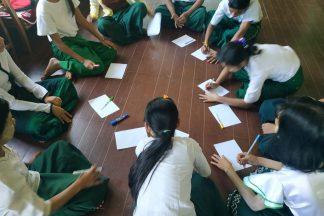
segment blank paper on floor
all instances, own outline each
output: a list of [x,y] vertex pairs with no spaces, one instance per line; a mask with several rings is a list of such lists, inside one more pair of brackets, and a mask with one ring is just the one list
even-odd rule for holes
[[107,72],[105,76],[105,78],[122,79],[126,70],[127,64],[113,63],[111,63]]
[[223,104],[217,104],[219,105],[211,106],[210,105],[209,109],[217,121],[217,116],[223,125],[225,127],[227,127],[241,123],[241,122],[230,107],[229,105]]
[[183,36],[172,41],[172,42],[181,47],[183,47],[188,45],[194,42],[195,41],[197,40],[187,35],[183,35]]
[[[217,152],[220,156],[224,156],[231,162],[234,169],[236,171],[243,169],[244,169],[244,166],[239,164],[236,159],[237,155],[242,152],[241,148],[238,145],[235,140],[230,140],[228,141],[216,144],[214,144],[214,146]],[[246,165],[245,168],[252,166],[250,165]]]

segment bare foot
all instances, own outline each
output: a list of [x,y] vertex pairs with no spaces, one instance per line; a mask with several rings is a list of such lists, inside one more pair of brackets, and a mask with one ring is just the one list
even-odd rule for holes
[[73,79],[72,78],[72,73],[68,71],[65,72],[65,77],[69,80]]
[[40,79],[44,80],[48,78],[50,76],[55,72],[60,69],[61,69],[60,65],[59,64],[59,60],[55,58],[51,58],[49,61],[49,62],[45,70],[42,78]]
[[262,128],[263,134],[269,134],[276,133],[277,131],[277,126],[275,124],[269,123],[264,123],[263,125],[262,123]]

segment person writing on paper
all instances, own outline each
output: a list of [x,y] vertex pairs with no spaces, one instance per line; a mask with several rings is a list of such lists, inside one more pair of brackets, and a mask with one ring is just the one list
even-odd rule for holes
[[223,156],[213,155],[211,163],[224,171],[236,187],[238,191],[236,191],[230,195],[228,201],[229,211],[234,215],[249,216],[260,215],[287,215],[302,216],[306,215],[319,216],[324,215],[324,123],[324,104],[314,100],[310,102],[285,103],[279,111],[278,122],[278,130],[277,134],[273,139],[270,146],[270,154],[273,160],[255,156],[251,154],[242,153],[238,155],[238,162],[242,164],[248,164],[266,167],[271,169],[260,169],[254,174],[244,177],[242,181],[233,168],[230,162]]
[[211,63],[216,63],[216,52],[209,49],[210,45],[214,45],[218,48],[222,47],[230,41],[235,41],[243,37],[250,41],[256,38],[261,28],[262,11],[258,0],[222,0],[219,4],[216,13],[214,10],[207,12],[207,20],[209,24],[206,31],[205,38],[202,48],[201,47],[203,53],[207,53],[210,52],[210,55],[207,61]]
[[274,44],[260,44],[250,45],[246,44],[246,40],[243,38],[238,41],[230,42],[222,48],[218,54],[218,59],[223,67],[223,69],[220,74],[215,83],[207,84],[206,88],[215,88],[222,84],[229,75],[243,82],[242,86],[237,90],[236,95],[237,98],[223,97],[216,94],[208,93],[198,95],[205,102],[217,102],[226,104],[237,107],[246,108],[250,107],[253,103],[276,97],[284,97],[297,91],[303,83],[303,71],[298,57],[293,49],[288,46],[282,46]]
[[[263,134],[260,139],[258,147],[259,147],[259,151],[265,156],[269,156],[269,153],[268,149],[272,139],[278,131],[278,120],[277,115],[278,117],[278,111],[276,110],[279,110],[281,105],[287,102],[292,103],[302,102],[311,104],[314,99],[313,98],[304,96],[304,97],[293,98],[291,99],[278,98],[266,100],[261,104],[259,111],[259,116],[262,124],[262,128]],[[318,100],[323,103],[324,103],[324,98]]]
[[[115,59],[116,55],[115,45],[111,42],[103,37],[94,26],[87,22],[78,8],[79,2],[78,0],[39,0],[36,10],[37,20],[37,34],[40,36],[47,36],[51,44],[51,47],[55,58],[51,58],[47,67],[44,73],[43,79],[45,79],[52,75],[56,71],[62,69],[66,71],[65,76],[71,80],[72,76],[79,77],[92,76],[104,73],[111,62]],[[78,35],[79,27],[85,29],[101,42],[96,42],[87,40]]]
[[15,63],[6,49],[4,41],[2,37],[0,37],[0,97],[8,101],[12,113],[16,120],[16,131],[20,133],[31,135],[35,140],[45,141],[53,139],[57,137],[62,133],[67,130],[69,124],[72,120],[72,116],[70,113],[76,106],[78,99],[77,93],[71,81],[64,78],[54,78],[38,82],[34,82],[21,71]]
[[198,32],[202,32],[204,29],[204,25],[206,17],[206,8],[203,6],[204,0],[165,0],[166,5],[160,5],[156,8],[155,13],[159,12],[162,14],[162,18],[161,25],[167,28],[172,29],[181,29],[185,27],[192,31]]
[[[227,215],[225,211],[222,215],[223,206],[218,192],[212,181],[207,178],[211,173],[210,167],[198,143],[191,138],[173,137],[179,121],[177,108],[172,99],[165,96],[156,98],[149,102],[145,110],[144,118],[145,122],[145,127],[150,137],[143,140],[138,144],[135,151],[138,158],[132,166],[129,173],[129,185],[134,206],[134,210],[133,215],[144,216],[161,215],[176,216],[180,215],[193,216],[197,215],[206,216],[223,215]],[[194,170],[200,174],[193,173]]]
[[[87,18],[88,22],[93,22],[97,20],[97,26],[99,31],[105,36],[111,38],[112,41],[118,44],[122,44],[122,45],[131,43],[143,38],[147,35],[143,27],[143,21],[144,17],[148,14],[153,17],[153,13],[145,2],[141,0],[120,0],[116,1],[106,0],[90,0],[90,13]],[[99,19],[100,9],[100,5],[103,9],[103,15]]]
[[[101,205],[107,192],[107,178],[101,177],[96,171],[96,167],[92,165],[77,148],[70,144],[64,141],[58,141],[52,145],[38,156],[28,167],[21,161],[17,152],[13,149],[6,145],[12,138],[15,131],[15,120],[10,112],[8,102],[0,98],[0,186],[0,215],[21,216],[30,216],[67,215],[71,216],[84,215],[89,212],[94,211]],[[73,175],[72,172],[81,169],[89,169],[82,174]]]

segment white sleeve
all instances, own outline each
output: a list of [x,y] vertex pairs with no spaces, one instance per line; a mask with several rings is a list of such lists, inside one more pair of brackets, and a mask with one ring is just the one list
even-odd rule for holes
[[[30,187],[24,179],[18,176],[14,175],[11,177],[7,177],[8,181],[4,182],[0,181],[0,185],[1,197],[0,199],[1,203],[1,209],[0,213],[4,211],[4,215],[9,216],[32,216],[30,215],[37,216],[45,216],[50,215],[51,209],[51,205],[50,201],[45,201],[36,194]],[[18,178],[13,181],[14,178]]]
[[76,9],[80,4],[80,1],[78,0],[72,0],[73,3]]
[[257,174],[244,177],[243,181],[245,185],[251,189],[256,193],[261,196],[264,200],[264,205],[268,208],[275,209],[282,208],[284,204],[284,190],[281,182],[276,177],[276,172],[271,172],[269,173]]
[[37,6],[37,16],[36,14],[37,20],[37,35],[40,36],[45,36],[54,34],[59,32],[58,31],[55,22],[53,21],[51,17],[49,17],[45,10],[42,10],[41,6],[39,9]]
[[255,0],[249,7],[244,14],[242,18],[242,22],[251,22],[256,23],[261,21],[262,17],[262,12],[261,7],[258,0]]
[[209,164],[205,156],[202,151],[201,147],[199,145],[195,140],[191,139],[192,145],[194,149],[195,159],[194,163],[194,167],[199,174],[204,177],[207,177],[211,175],[211,169]]
[[220,2],[210,22],[211,25],[216,26],[222,19],[225,14],[225,4],[226,0],[225,2],[224,0]]
[[[266,77],[264,76],[260,76],[258,77],[250,77],[250,80],[249,85],[247,89],[246,93],[244,97],[244,102],[250,104],[258,101],[261,95],[263,86],[266,79]],[[265,72],[260,70],[259,72],[261,73]]]

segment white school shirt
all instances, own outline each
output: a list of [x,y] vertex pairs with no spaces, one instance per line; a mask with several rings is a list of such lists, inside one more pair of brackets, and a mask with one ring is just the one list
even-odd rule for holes
[[219,4],[210,22],[211,25],[215,26],[221,21],[224,16],[235,19],[236,20],[241,23],[244,22],[250,22],[255,23],[260,22],[263,16],[262,12],[261,7],[258,0],[251,0],[250,3],[249,7],[240,15],[235,17],[232,16],[229,9],[229,0],[222,0]]
[[[212,173],[210,167],[198,143],[191,138],[173,137],[173,147],[167,154],[167,156],[159,163],[152,176],[152,172],[148,175],[141,188],[138,196],[137,205],[133,215],[139,216],[165,215],[170,216],[196,216],[194,206],[190,199],[191,189],[191,179],[194,168],[201,176],[206,177]],[[138,156],[155,139],[150,137],[143,140],[136,146],[136,155]]]
[[300,66],[300,61],[297,55],[291,47],[287,46],[282,46],[274,44],[254,44],[261,52],[260,54],[254,55],[249,58],[248,64],[243,68],[247,71],[250,81],[244,99],[245,103],[253,103],[257,101],[260,97],[262,89],[264,82],[268,79],[278,82],[286,82],[295,75],[298,70]]
[[16,151],[6,146],[3,148],[5,152],[5,156],[0,158],[0,216],[43,216],[50,215],[51,209],[51,205],[50,201],[45,201],[36,194],[39,186],[40,180],[40,176],[38,172],[33,171],[29,171],[25,165],[20,159]]
[[281,170],[267,173],[251,175],[244,178],[244,184],[261,196],[264,200],[264,204],[267,208],[271,208],[275,209],[283,207],[283,203],[287,205],[294,216],[324,216],[324,172],[303,173],[303,172],[286,167],[283,167]]
[[[0,52],[0,63],[3,69],[4,69],[8,72],[13,75],[17,84],[23,87],[28,91],[32,93],[36,98],[41,99],[49,92],[45,88],[39,85],[34,82],[27,76],[23,73],[15,63],[6,49],[2,52]],[[16,100],[14,96],[10,95],[8,92],[12,87],[7,74],[0,70],[0,96],[8,102],[11,110],[22,111],[40,111],[50,113],[50,104],[42,103],[37,103],[20,100]]]
[[[37,34],[40,36],[47,36],[49,41],[51,42],[50,35],[57,33],[59,34],[60,38],[67,37],[75,37],[77,34],[79,29],[76,21],[75,16],[76,15],[72,16],[72,12],[70,10],[67,0],[60,0],[56,3],[50,2],[47,0],[40,0],[37,5],[36,9],[37,23]],[[76,9],[80,3],[78,0],[72,0]]]

